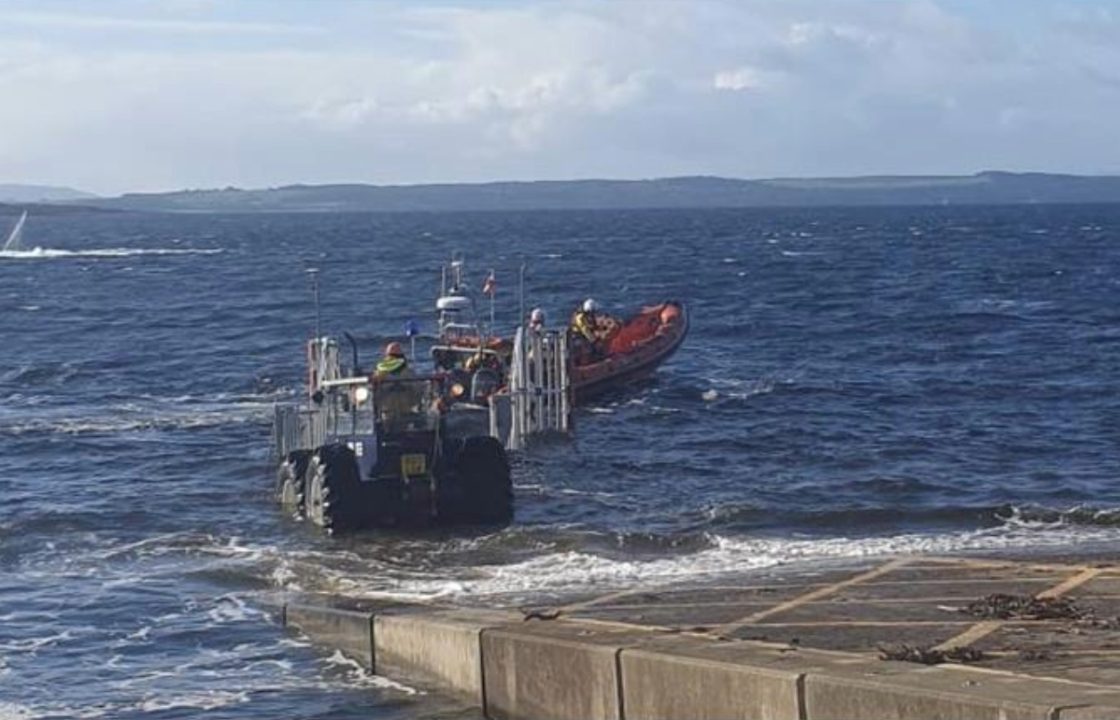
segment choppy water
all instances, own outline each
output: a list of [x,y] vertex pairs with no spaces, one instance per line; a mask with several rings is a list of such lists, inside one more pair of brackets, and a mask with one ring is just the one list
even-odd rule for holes
[[[637,582],[711,579],[722,573],[899,552],[1120,550],[1120,273],[1120,206],[1013,208],[369,215],[168,216],[110,215],[31,217],[23,237],[30,249],[0,256],[0,718],[65,717],[218,717],[429,717],[457,713],[438,699],[361,674],[280,631],[264,604],[295,590],[477,602]],[[528,291],[555,317],[588,293],[619,309],[667,297],[689,301],[695,324],[685,347],[647,387],[580,412],[576,443],[542,448],[516,465],[518,520],[502,532],[326,539],[281,516],[270,497],[267,426],[271,404],[298,391],[304,339],[313,323],[305,267],[322,267],[326,326],[354,331],[374,346],[414,317],[428,318],[440,261],[455,249],[471,254],[478,279],[493,265],[512,323],[516,266],[529,262]]]

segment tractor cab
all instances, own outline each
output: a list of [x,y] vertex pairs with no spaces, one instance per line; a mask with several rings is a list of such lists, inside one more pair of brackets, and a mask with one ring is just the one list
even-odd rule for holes
[[370,482],[378,478],[416,476],[426,473],[435,461],[439,419],[436,399],[442,394],[446,379],[441,376],[417,376],[401,378],[355,377],[324,381],[316,398],[323,410],[323,435],[326,443],[344,445],[353,452],[359,468],[359,479]]

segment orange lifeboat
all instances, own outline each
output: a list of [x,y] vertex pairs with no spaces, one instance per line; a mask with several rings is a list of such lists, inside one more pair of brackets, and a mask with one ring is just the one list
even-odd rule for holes
[[644,307],[637,314],[627,320],[605,340],[605,356],[589,360],[572,362],[571,380],[576,402],[582,402],[646,377],[673,354],[681,344],[687,334],[689,323],[685,306],[675,300]]

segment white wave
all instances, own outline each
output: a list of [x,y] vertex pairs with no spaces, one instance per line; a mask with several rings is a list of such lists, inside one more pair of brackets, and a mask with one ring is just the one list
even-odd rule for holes
[[233,622],[242,622],[250,620],[254,620],[262,614],[260,610],[250,607],[242,598],[231,595],[225,595],[217,599],[214,607],[207,612],[208,617],[214,624],[221,624]]
[[326,663],[344,671],[349,682],[382,689],[391,689],[409,695],[415,695],[420,694],[418,690],[411,687],[385,677],[369,673],[360,663],[344,655],[337,649],[332,655],[325,659]]
[[176,709],[187,709],[210,710],[237,704],[248,702],[250,693],[242,691],[208,690],[174,697],[149,697],[137,703],[134,708],[146,712],[152,712]]
[[780,380],[770,376],[765,376],[754,380],[743,380],[731,378],[712,378],[707,381],[715,386],[702,392],[701,399],[706,402],[713,402],[722,396],[734,399],[743,400],[756,396],[771,393],[779,382],[787,384],[793,382],[792,378]]
[[13,641],[0,645],[0,651],[11,653],[17,652],[34,654],[42,648],[47,647],[72,639],[73,635],[70,629],[62,632],[47,636],[18,641]]
[[443,570],[441,578],[396,579],[390,588],[379,577],[352,578],[348,590],[360,595],[365,590],[371,597],[392,597],[395,593],[415,597],[447,599],[510,595],[529,597],[551,592],[566,593],[582,589],[611,589],[703,580],[801,562],[842,561],[902,555],[945,554],[979,551],[1006,551],[1027,548],[1067,549],[1094,544],[1114,544],[1120,541],[1120,528],[1067,525],[1063,523],[1037,523],[1012,520],[996,528],[946,534],[906,534],[894,536],[863,538],[786,539],[710,536],[712,547],[698,552],[646,560],[617,559],[575,550],[542,555],[515,564]]
[[244,671],[248,672],[260,669],[273,672],[278,671],[284,673],[292,673],[295,669],[295,664],[289,660],[268,659],[248,663],[244,667]]
[[619,497],[618,493],[584,490],[561,486],[548,486],[538,483],[529,483],[527,484],[515,484],[514,489],[521,494],[531,494],[539,496],[546,497],[552,494],[574,496],[604,498],[614,498]]
[[12,250],[0,251],[0,259],[29,260],[68,258],[97,258],[106,259],[148,255],[160,256],[165,255],[212,255],[222,253],[224,249],[146,248],[107,248],[74,250],[36,247],[28,250]]
[[36,717],[35,711],[27,707],[13,703],[0,701],[0,720],[29,720]]
[[[22,621],[38,623],[48,623],[59,618],[58,614],[54,613],[38,611],[14,611],[0,616],[0,623],[12,623]],[[0,523],[0,528],[5,527]]]
[[213,536],[208,534],[201,534],[188,531],[179,531],[156,535],[136,541],[125,543],[114,543],[90,553],[89,558],[100,563],[125,555],[134,554],[138,556],[150,556],[159,555],[170,551],[181,550],[194,544],[213,542]]
[[266,421],[272,414],[272,402],[245,401],[241,402],[196,404],[156,403],[137,404],[133,403],[118,404],[100,409],[96,414],[70,415],[72,408],[52,408],[36,415],[25,412],[13,413],[9,421],[0,414],[0,433],[19,435],[31,433],[82,434],[95,433],[113,433],[155,430],[203,428],[234,424],[242,424]]
[[618,493],[595,491],[590,491],[582,490],[566,487],[558,487],[553,489],[553,492],[563,495],[589,497],[606,498],[612,498],[619,497]]
[[961,312],[980,313],[1006,313],[1011,314],[1023,312],[1029,313],[1039,311],[1052,310],[1055,306],[1055,302],[1044,300],[1031,300],[1004,298],[986,297],[980,299],[964,301],[956,304],[957,310]]
[[298,592],[304,590],[298,581],[298,577],[290,562],[285,558],[281,558],[271,573],[269,578],[275,587],[283,587]]
[[[300,638],[280,635],[275,642],[243,643],[223,648],[220,626],[211,641],[216,647],[198,646],[194,653],[150,656],[124,652],[110,656],[101,666],[108,674],[99,681],[96,702],[74,702],[75,693],[60,693],[24,686],[33,697],[17,704],[0,700],[0,720],[30,720],[34,718],[111,718],[169,711],[177,716],[194,717],[212,711],[241,712],[235,708],[260,695],[275,696],[290,693],[295,697],[310,692],[324,696],[360,689],[388,690],[411,695],[420,694],[414,688],[366,673],[360,665],[340,656],[311,660],[308,643]],[[183,628],[196,629],[199,619],[205,621],[208,603],[187,603],[187,615],[177,615]],[[218,601],[229,607],[244,607],[240,599],[227,596]],[[135,644],[150,642],[150,636],[143,633],[128,635]],[[16,669],[10,674],[21,680]],[[11,682],[11,677],[3,677],[3,682]],[[79,697],[89,697],[83,690]]]
[[0,720],[30,720],[40,718],[47,720],[56,720],[60,718],[66,718],[70,720],[90,720],[95,718],[116,717],[116,713],[110,714],[111,708],[105,704],[100,704],[85,706],[79,708],[58,704],[50,704],[34,707],[9,706],[15,709],[13,714],[6,714],[8,706],[0,701]]

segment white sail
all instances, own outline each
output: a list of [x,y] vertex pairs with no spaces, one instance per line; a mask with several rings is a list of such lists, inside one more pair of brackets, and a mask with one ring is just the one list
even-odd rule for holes
[[20,239],[25,222],[28,216],[28,212],[24,211],[18,220],[3,246],[2,250],[6,251],[19,249],[20,245]]

